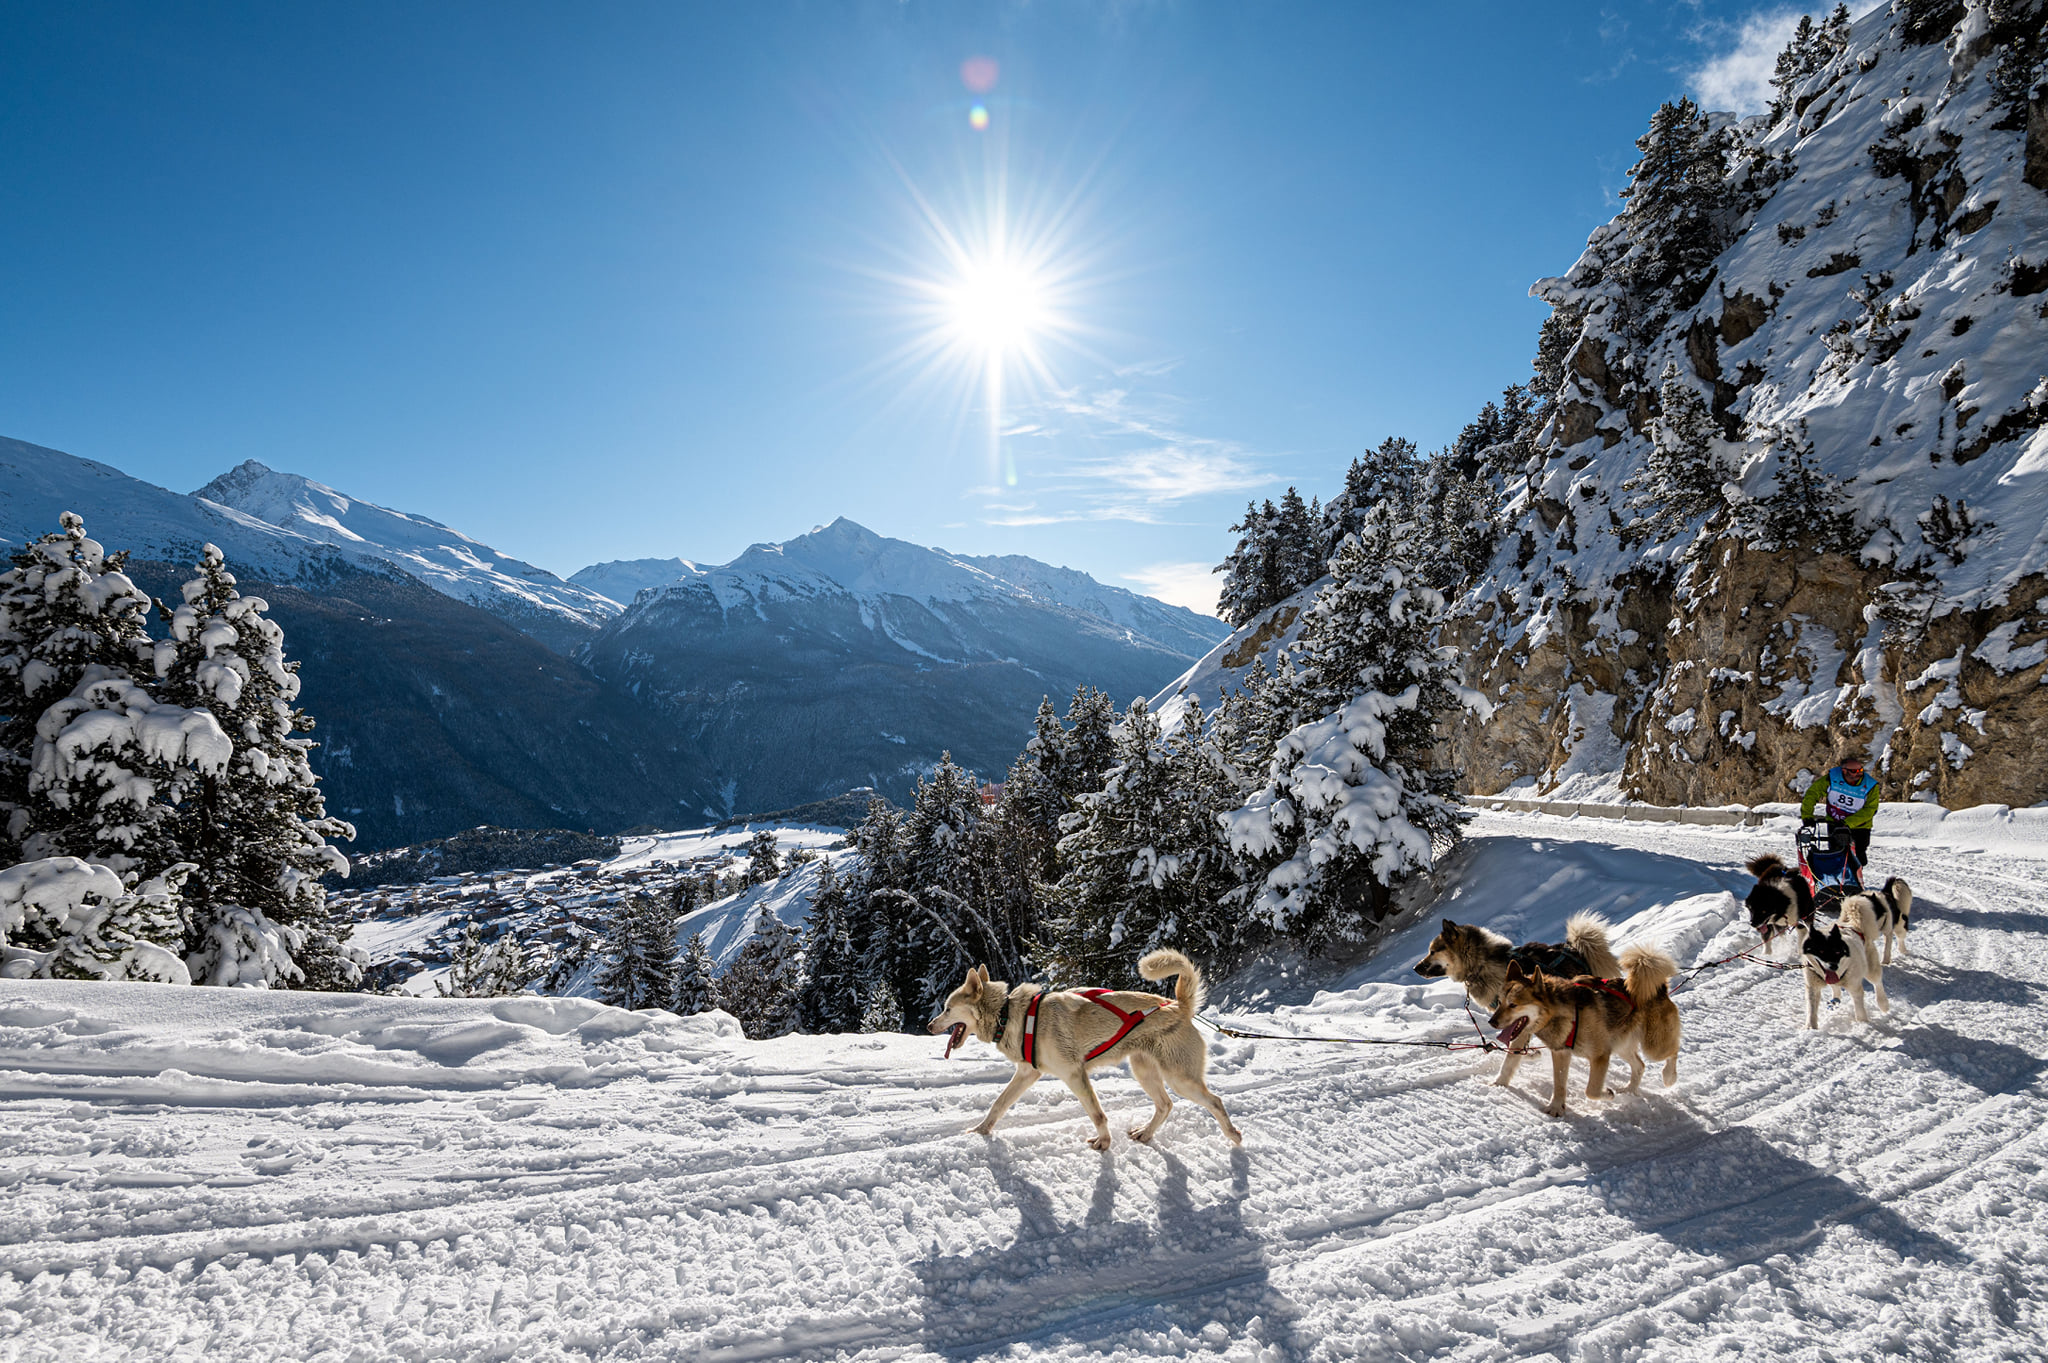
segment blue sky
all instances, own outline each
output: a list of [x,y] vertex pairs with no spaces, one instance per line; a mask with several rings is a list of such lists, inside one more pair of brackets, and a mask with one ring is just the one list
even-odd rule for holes
[[1392,433],[1440,446],[1502,386],[1525,377],[1542,311],[1527,286],[1570,265],[1589,230],[1611,214],[1638,136],[1659,100],[1703,91],[1721,106],[1754,100],[1788,12],[1751,5],[1615,3],[1603,6],[1214,3],[754,3],[7,6],[0,9],[0,430],[187,491],[247,457],[443,522],[565,575],[594,560],[673,555],[714,562],[845,514],[885,534],[974,553],[1024,553],[1197,604],[1247,497],[1333,489],[1352,455]]

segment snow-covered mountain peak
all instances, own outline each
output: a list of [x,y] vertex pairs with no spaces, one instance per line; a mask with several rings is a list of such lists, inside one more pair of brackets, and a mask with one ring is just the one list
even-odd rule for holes
[[957,602],[990,595],[1011,594],[997,578],[941,551],[882,536],[843,516],[826,526],[779,544],[755,544],[726,567],[729,573],[785,577],[794,572],[859,596],[900,596],[924,602]]
[[430,518],[363,501],[310,478],[275,470],[249,459],[192,494],[202,502],[234,510],[345,550],[351,557],[385,560],[447,595],[478,605],[545,639],[565,631],[584,633],[619,612],[618,604],[597,590],[565,581],[532,564],[518,560]]

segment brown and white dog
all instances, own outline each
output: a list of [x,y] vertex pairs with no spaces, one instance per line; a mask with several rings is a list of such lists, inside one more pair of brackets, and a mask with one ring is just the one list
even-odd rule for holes
[[932,1034],[954,1033],[948,1052],[970,1031],[979,1040],[993,1044],[1016,1065],[1015,1074],[973,1132],[986,1136],[1021,1095],[1047,1073],[1059,1078],[1071,1089],[1096,1127],[1090,1146],[1107,1151],[1111,1140],[1107,1119],[1088,1074],[1129,1061],[1132,1074],[1156,1104],[1150,1122],[1129,1131],[1132,1140],[1150,1141],[1174,1105],[1167,1086],[1210,1110],[1233,1145],[1243,1141],[1220,1100],[1205,1084],[1207,1048],[1193,1021],[1204,997],[1200,972],[1182,953],[1163,948],[1147,954],[1138,964],[1138,973],[1149,981],[1178,976],[1174,999],[1135,991],[1089,990],[1050,991],[1036,984],[1014,986],[990,979],[985,965],[972,968],[927,1027]]
[[1414,967],[1415,973],[1432,978],[1448,976],[1465,987],[1470,998],[1489,1010],[1497,1005],[1511,965],[1519,961],[1525,974],[1539,966],[1554,974],[1616,978],[1622,972],[1608,939],[1606,922],[1595,913],[1581,911],[1567,920],[1564,944],[1532,942],[1516,947],[1505,937],[1481,926],[1457,924],[1446,918],[1423,960]]
[[[1428,978],[1449,977],[1465,986],[1469,999],[1490,1010],[1498,1005],[1511,968],[1518,964],[1525,974],[1539,968],[1563,977],[1586,975],[1613,979],[1623,973],[1610,944],[1605,920],[1591,912],[1579,912],[1567,920],[1564,944],[1531,942],[1515,947],[1507,938],[1484,927],[1458,924],[1447,918],[1415,972]],[[1509,1083],[1520,1060],[1512,1051],[1504,1060],[1496,1084]]]
[[1498,1006],[1490,1017],[1509,1053],[1497,1084],[1508,1084],[1532,1039],[1540,1039],[1553,1058],[1553,1091],[1547,1114],[1563,1115],[1571,1057],[1577,1054],[1589,1060],[1587,1098],[1613,1097],[1604,1084],[1612,1056],[1619,1055],[1632,1063],[1633,1075],[1626,1092],[1638,1091],[1649,1061],[1664,1061],[1664,1086],[1675,1084],[1682,1022],[1666,986],[1678,969],[1670,955],[1651,946],[1633,945],[1621,952],[1622,981],[1604,980],[1586,976],[1569,979],[1511,964]]

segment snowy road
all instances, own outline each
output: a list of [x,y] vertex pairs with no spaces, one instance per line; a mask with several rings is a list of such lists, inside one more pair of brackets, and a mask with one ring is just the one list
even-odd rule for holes
[[[0,1359],[771,1358],[1129,1357],[1362,1358],[2040,1357],[2048,1289],[2042,1011],[2048,980],[2048,850],[1993,829],[1983,851],[1941,830],[1879,840],[1878,871],[1908,877],[1918,896],[1911,957],[1886,973],[1895,1008],[1866,1028],[1837,1008],[1806,1034],[1798,978],[1743,964],[1704,972],[1680,997],[1687,1030],[1679,1085],[1543,1117],[1548,1066],[1530,1064],[1513,1092],[1487,1085],[1497,1060],[1465,1053],[1223,1040],[1212,1077],[1248,1138],[1234,1151],[1199,1109],[1180,1106],[1153,1147],[1084,1148],[1085,1121],[1063,1089],[1041,1084],[989,1141],[965,1134],[1009,1072],[984,1046],[942,1063],[936,1039],[853,1037],[749,1043],[705,1020],[622,1014],[578,1000],[419,1001],[117,986],[0,982]],[[1554,935],[1569,910],[1591,902],[1687,959],[1714,959],[1750,940],[1731,920],[1741,861],[1790,833],[1485,815],[1446,911],[1521,936]],[[1433,918],[1314,1003],[1242,1020],[1263,1028],[1387,1036],[1469,1036],[1456,989],[1406,973]],[[1100,1083],[1115,1126],[1144,1106],[1136,1085],[1120,1074]]]

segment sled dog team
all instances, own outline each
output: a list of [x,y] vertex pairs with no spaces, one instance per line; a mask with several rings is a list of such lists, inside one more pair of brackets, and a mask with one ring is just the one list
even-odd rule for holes
[[[1575,1055],[1588,1061],[1587,1099],[1611,1097],[1606,1074],[1615,1057],[1629,1061],[1632,1073],[1625,1092],[1637,1092],[1651,1062],[1663,1062],[1663,1086],[1675,1084],[1682,1022],[1667,988],[1679,969],[1668,952],[1640,943],[1614,953],[1602,918],[1582,912],[1568,920],[1564,944],[1532,942],[1518,947],[1487,928],[1445,921],[1415,972],[1455,980],[1483,1007],[1507,1050],[1495,1085],[1510,1085],[1531,1044],[1539,1040],[1551,1056],[1552,1086],[1548,1115],[1563,1115],[1571,1060]],[[1243,1138],[1206,1082],[1207,1045],[1194,1028],[1204,995],[1201,973],[1182,953],[1162,948],[1141,958],[1137,971],[1147,981],[1177,978],[1174,997],[1107,989],[1059,990],[992,980],[985,966],[973,967],[928,1026],[930,1034],[948,1034],[948,1056],[970,1034],[997,1047],[1017,1069],[974,1132],[987,1136],[1007,1110],[1040,1078],[1051,1073],[1069,1086],[1093,1123],[1092,1148],[1110,1148],[1109,1123],[1088,1074],[1124,1063],[1155,1105],[1150,1121],[1128,1131],[1134,1141],[1150,1141],[1174,1106],[1168,1087],[1209,1110],[1233,1145]],[[1881,976],[1896,941],[1903,956],[1913,897],[1905,881],[1892,877],[1882,889],[1844,896],[1826,921],[1807,882],[1775,855],[1763,855],[1747,865],[1758,881],[1745,900],[1751,922],[1769,947],[1783,933],[1795,941],[1806,984],[1808,1028],[1816,1028],[1822,991],[1849,992],[1857,1021],[1868,1021],[1862,985],[1872,984],[1880,1010],[1890,1011]]]
[[1891,962],[1894,942],[1904,956],[1912,902],[1911,889],[1903,879],[1890,877],[1881,889],[1847,894],[1833,902],[1834,920],[1828,921],[1807,880],[1776,855],[1766,854],[1750,860],[1747,868],[1758,880],[1745,900],[1751,923],[1768,946],[1781,934],[1790,936],[1797,949],[1805,980],[1808,1028],[1817,1028],[1819,1003],[1825,989],[1832,988],[1838,1001],[1847,990],[1857,1021],[1869,1021],[1863,995],[1864,983],[1872,984],[1879,1009],[1889,1012],[1882,968]]

